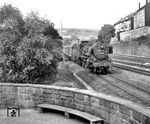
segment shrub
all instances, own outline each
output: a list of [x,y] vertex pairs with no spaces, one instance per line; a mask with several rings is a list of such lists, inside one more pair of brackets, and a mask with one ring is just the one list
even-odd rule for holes
[[[51,79],[54,78],[57,72],[57,62],[60,60],[61,56],[60,52],[62,48],[61,38],[58,33],[57,31],[54,27],[53,23],[52,23],[46,19],[40,18],[37,14],[32,12],[23,20],[22,15],[21,15],[19,10],[15,8],[14,8],[10,5],[6,5],[1,8],[0,9],[0,16],[2,12],[3,13],[7,15],[0,18],[0,57],[1,76],[0,74],[1,81],[6,82],[12,82],[35,83],[40,80],[40,81],[49,78]],[[15,14],[16,18],[13,17]]]

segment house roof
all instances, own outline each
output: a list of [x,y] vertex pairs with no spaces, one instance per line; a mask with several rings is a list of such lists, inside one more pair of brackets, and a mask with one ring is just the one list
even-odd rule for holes
[[140,11],[144,8],[149,4],[150,4],[150,3],[145,4],[143,7],[140,8],[136,11],[132,13],[127,16],[126,16],[123,18],[122,18],[114,24],[114,26],[125,21],[128,21],[129,20],[133,17]]

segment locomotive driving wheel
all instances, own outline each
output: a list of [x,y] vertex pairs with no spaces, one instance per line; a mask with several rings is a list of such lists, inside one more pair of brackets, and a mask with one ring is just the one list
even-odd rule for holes
[[102,67],[102,73],[105,74],[107,73],[107,68],[106,67]]
[[100,67],[96,67],[96,74],[100,74],[101,72],[101,68]]
[[93,63],[88,63],[90,64],[86,67],[88,68],[90,72],[94,72],[94,68],[92,64]]

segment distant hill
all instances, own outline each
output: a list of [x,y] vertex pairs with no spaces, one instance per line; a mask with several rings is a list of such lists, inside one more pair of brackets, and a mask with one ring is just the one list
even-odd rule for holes
[[[65,38],[72,38],[85,39],[83,38],[87,39],[85,38],[89,39],[87,38],[93,39],[97,38],[98,34],[98,30],[86,29],[71,28],[66,28],[62,30],[62,37]],[[60,34],[60,29],[57,29],[59,32]]]

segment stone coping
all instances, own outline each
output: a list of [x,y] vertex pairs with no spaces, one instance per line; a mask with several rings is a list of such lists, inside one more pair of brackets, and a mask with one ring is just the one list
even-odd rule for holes
[[121,98],[108,95],[107,95],[103,93],[98,93],[94,91],[85,90],[81,89],[73,88],[63,87],[48,85],[50,86],[45,85],[35,84],[23,84],[15,83],[17,84],[7,83],[0,83],[0,87],[3,86],[8,86],[25,87],[38,88],[51,89],[62,90],[71,92],[84,94],[87,95],[94,96],[95,98],[104,99],[104,100],[112,102],[118,104],[123,105],[129,108],[139,112],[144,115],[150,117],[150,109],[140,104],[127,100]]

